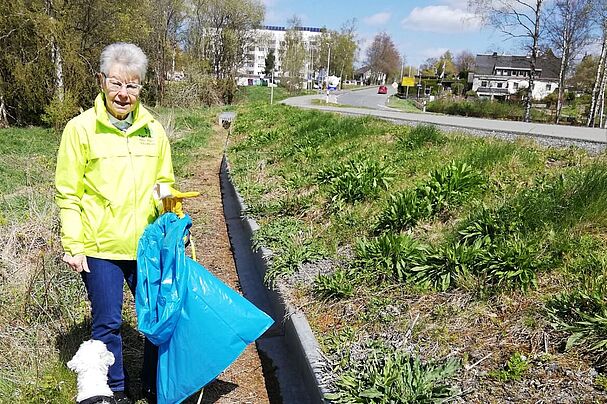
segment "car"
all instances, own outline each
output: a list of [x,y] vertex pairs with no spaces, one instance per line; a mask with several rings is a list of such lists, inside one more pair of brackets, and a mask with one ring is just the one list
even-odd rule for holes
[[380,85],[378,89],[378,94],[387,94],[388,91],[387,86],[383,85]]

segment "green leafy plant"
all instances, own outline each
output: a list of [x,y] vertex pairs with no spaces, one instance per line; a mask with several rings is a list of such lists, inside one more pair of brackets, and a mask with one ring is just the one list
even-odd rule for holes
[[446,291],[454,285],[459,277],[465,276],[474,271],[474,267],[478,264],[482,246],[481,242],[469,245],[456,242],[435,248],[428,253],[422,264],[412,268],[414,282],[425,287],[431,287],[437,290]]
[[463,162],[451,162],[451,163],[431,172],[430,177],[422,186],[418,188],[418,193],[429,200],[433,207],[433,212],[438,212],[446,208],[451,204],[460,203],[475,189],[481,185],[482,181],[480,174],[469,165]]
[[392,230],[393,231],[398,231],[412,227],[421,219],[430,216],[432,212],[431,205],[427,198],[420,197],[419,193],[414,190],[408,190],[390,196],[390,200],[379,216],[375,228],[376,233]]
[[425,252],[425,247],[420,244],[409,235],[401,235],[387,233],[379,236],[373,239],[363,239],[359,240],[356,246],[356,254],[355,265],[362,270],[362,276],[370,276],[380,281],[386,280],[401,281],[406,281],[412,274],[411,269],[418,265],[423,259]]
[[448,384],[448,379],[454,375],[460,366],[459,360],[451,358],[440,364],[434,363],[424,363],[417,357],[397,351],[390,351],[386,349],[376,349],[364,360],[356,363],[341,375],[336,384],[336,392],[326,395],[325,398],[335,403],[438,403],[455,395],[457,391]]
[[498,380],[503,382],[516,380],[520,380],[523,374],[528,370],[530,365],[527,357],[519,352],[515,352],[507,361],[502,369],[489,372],[489,376],[493,377]]
[[607,303],[604,292],[600,290],[583,291],[577,290],[572,292],[559,294],[555,296],[546,303],[546,311],[554,328],[569,333],[565,349],[570,349],[575,346],[580,346],[585,351],[598,354],[597,362],[603,369],[607,364]]
[[319,297],[327,299],[335,299],[346,298],[352,296],[354,289],[352,281],[352,275],[346,270],[341,268],[329,275],[325,275],[319,274],[314,281],[314,291]]
[[334,201],[336,199],[341,199],[347,202],[357,202],[376,195],[383,189],[387,189],[388,185],[394,178],[394,173],[392,168],[380,161],[372,160],[350,160],[346,162],[337,164],[333,167],[327,168],[320,171],[317,176],[319,183],[329,184],[329,193]]

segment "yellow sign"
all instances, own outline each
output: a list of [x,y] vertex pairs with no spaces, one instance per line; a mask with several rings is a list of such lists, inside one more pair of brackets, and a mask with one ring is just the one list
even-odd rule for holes
[[411,87],[415,86],[415,78],[413,77],[403,77],[402,80],[402,86],[407,87]]

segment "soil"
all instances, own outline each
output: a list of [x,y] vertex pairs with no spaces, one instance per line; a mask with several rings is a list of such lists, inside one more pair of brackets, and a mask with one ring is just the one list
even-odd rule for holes
[[[237,274],[224,218],[219,178],[220,168],[227,131],[219,126],[215,126],[208,144],[196,157],[196,161],[191,164],[188,178],[178,182],[179,189],[183,191],[199,191],[201,196],[184,201],[184,211],[192,217],[193,223],[191,231],[196,250],[196,260],[232,288],[239,290]],[[254,345],[249,345],[243,354],[225,371],[214,381],[204,389],[201,403],[270,403],[262,371],[262,364]],[[187,399],[186,403],[197,403],[198,395]]]

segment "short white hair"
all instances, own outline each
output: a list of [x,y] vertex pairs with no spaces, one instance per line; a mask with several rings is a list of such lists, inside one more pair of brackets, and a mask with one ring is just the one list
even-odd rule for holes
[[111,68],[118,65],[127,72],[133,74],[137,74],[140,80],[143,81],[146,74],[148,63],[148,59],[142,50],[136,45],[129,43],[119,42],[106,46],[100,55],[100,71],[107,76]]

